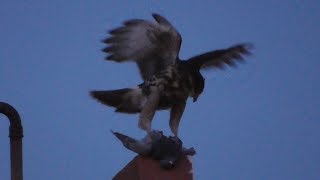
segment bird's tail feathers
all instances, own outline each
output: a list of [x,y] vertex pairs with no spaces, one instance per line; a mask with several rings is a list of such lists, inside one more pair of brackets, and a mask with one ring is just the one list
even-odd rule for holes
[[143,104],[146,100],[142,93],[142,90],[138,87],[136,88],[126,88],[117,90],[97,91],[91,91],[90,94],[92,97],[103,104],[116,108],[115,112],[130,113],[139,113]]

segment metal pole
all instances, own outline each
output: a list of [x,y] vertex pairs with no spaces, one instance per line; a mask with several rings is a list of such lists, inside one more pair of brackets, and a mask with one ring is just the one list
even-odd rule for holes
[[1,113],[7,116],[10,122],[9,132],[10,144],[10,149],[11,169],[11,180],[23,180],[23,170],[22,151],[22,146],[23,128],[21,124],[21,120],[19,115],[15,108],[10,105],[9,104],[4,102],[0,102],[0,113]]

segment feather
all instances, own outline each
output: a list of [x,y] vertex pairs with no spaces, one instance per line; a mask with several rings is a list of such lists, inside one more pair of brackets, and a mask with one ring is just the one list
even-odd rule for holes
[[[168,66],[176,63],[181,43],[181,36],[169,22],[163,17],[154,13],[153,16],[156,22],[139,19],[132,19],[124,22],[122,26],[109,31],[110,37],[104,39],[102,42],[108,45],[102,51],[109,54],[105,60],[109,60],[118,62],[135,61],[138,65],[143,79],[145,80],[151,77]],[[150,66],[155,67],[157,68],[150,68]]]
[[244,60],[243,57],[245,55],[249,55],[251,54],[250,49],[252,49],[253,45],[249,43],[245,43],[243,44],[238,44],[230,47],[230,48],[218,50],[211,51],[206,53],[195,56],[189,59],[188,62],[189,63],[198,68],[211,69],[216,68],[223,69],[227,65],[232,67],[236,67],[236,62],[241,62]]

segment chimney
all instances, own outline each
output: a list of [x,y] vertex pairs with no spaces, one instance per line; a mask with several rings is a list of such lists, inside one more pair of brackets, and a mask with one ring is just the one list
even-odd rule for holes
[[152,158],[140,155],[138,155],[130,162],[119,172],[114,176],[113,180],[193,180],[193,171],[192,167],[191,156],[183,155],[180,158],[173,168],[168,170],[161,168],[159,161],[153,160]]

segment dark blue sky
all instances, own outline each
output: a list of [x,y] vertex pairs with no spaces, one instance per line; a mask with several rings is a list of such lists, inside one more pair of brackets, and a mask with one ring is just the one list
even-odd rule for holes
[[[238,68],[203,72],[206,82],[206,89],[195,104],[189,101],[180,126],[180,136],[186,147],[194,146],[198,154],[193,157],[194,170],[196,179],[240,179],[247,180],[320,179],[320,130],[320,86],[319,82],[320,72],[319,49],[320,35],[320,1],[285,0],[255,1],[251,0],[183,1],[173,3],[169,1],[83,1],[76,0],[65,1],[29,0],[25,1],[1,0],[0,8],[0,101],[8,102],[17,108],[21,115],[25,132],[24,142],[24,179],[70,180],[110,179],[136,155],[124,149],[110,133],[110,128],[140,138],[145,133],[137,127],[137,115],[115,114],[113,110],[97,103],[89,97],[88,91],[95,89],[113,89],[133,86],[141,82],[137,68],[132,64],[120,64],[104,61],[104,54],[99,50],[104,47],[100,40],[106,36],[106,31],[118,26],[127,18],[140,18],[151,19],[151,12],[157,12],[168,18],[181,34],[183,39],[180,55],[182,59],[210,50],[227,47],[240,42],[251,42],[255,44],[254,55]],[[3,119],[0,125],[0,169],[1,179],[9,179],[9,152],[8,123]],[[168,112],[164,111],[156,114],[153,125],[154,129],[162,129],[169,135],[168,120]]]

